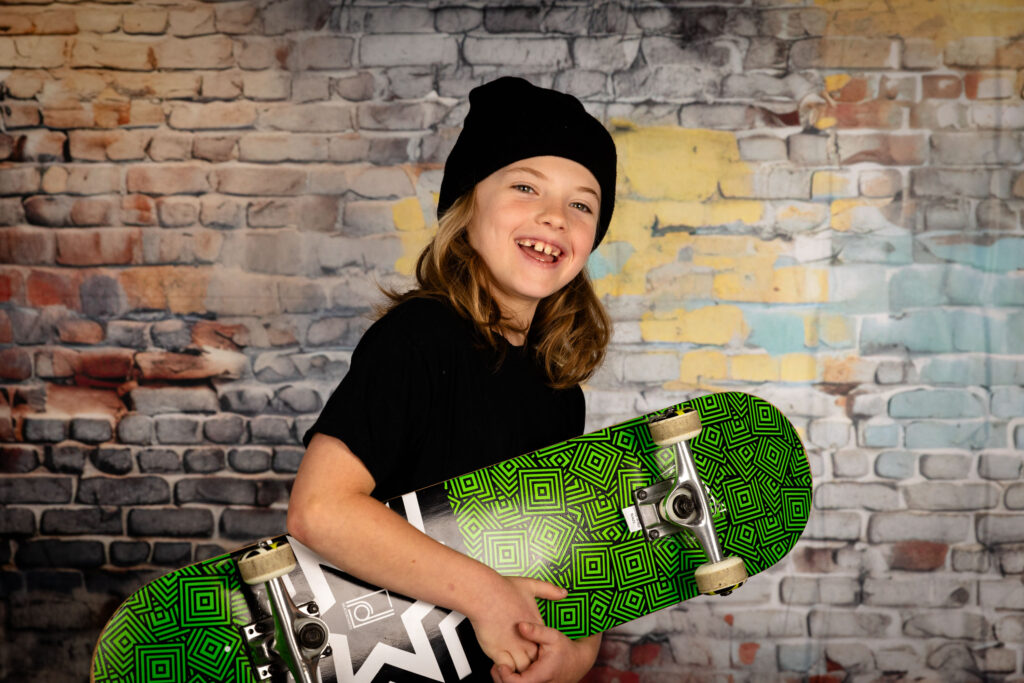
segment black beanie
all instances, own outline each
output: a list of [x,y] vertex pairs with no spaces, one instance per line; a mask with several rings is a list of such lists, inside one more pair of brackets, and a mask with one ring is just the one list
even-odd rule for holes
[[568,94],[535,86],[521,78],[503,77],[472,89],[469,95],[470,108],[459,136],[446,161],[437,211],[439,219],[455,201],[492,173],[515,161],[536,156],[558,156],[580,163],[592,173],[600,185],[601,199],[594,249],[600,243],[608,228],[614,205],[616,177],[616,151],[611,135],[597,119],[587,113],[578,99]]

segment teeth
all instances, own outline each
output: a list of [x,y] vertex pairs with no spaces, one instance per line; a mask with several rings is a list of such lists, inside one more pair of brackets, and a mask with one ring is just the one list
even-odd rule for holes
[[522,240],[518,240],[517,244],[524,247],[531,248],[538,252],[548,255],[552,255],[557,258],[562,254],[561,250],[557,247],[543,242],[530,239],[526,239]]

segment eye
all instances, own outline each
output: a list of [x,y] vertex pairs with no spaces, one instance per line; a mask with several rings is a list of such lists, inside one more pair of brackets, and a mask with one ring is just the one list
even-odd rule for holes
[[521,183],[513,184],[512,188],[524,193],[535,193],[534,189],[529,185]]
[[569,205],[586,213],[593,213],[593,212],[590,206],[582,202],[573,202]]

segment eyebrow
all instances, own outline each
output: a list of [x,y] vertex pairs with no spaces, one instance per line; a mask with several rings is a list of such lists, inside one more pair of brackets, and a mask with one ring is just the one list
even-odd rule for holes
[[[515,166],[506,170],[507,173],[519,171],[525,172],[539,178],[547,180],[547,176],[541,172],[529,166]],[[576,190],[586,192],[592,194],[600,202],[600,194],[590,186],[582,185],[576,188]]]

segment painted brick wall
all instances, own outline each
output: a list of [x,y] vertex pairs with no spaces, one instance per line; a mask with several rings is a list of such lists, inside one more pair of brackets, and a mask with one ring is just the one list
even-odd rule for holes
[[608,361],[586,388],[592,429],[708,390],[741,389],[772,399],[800,426],[817,483],[809,531],[788,559],[728,600],[697,599],[609,634],[591,682],[727,681],[1024,680],[1024,388],[1024,174],[1024,10],[1018,1],[710,0],[703,2],[330,2],[319,0],[121,3],[27,2],[0,6],[0,594],[0,681],[84,681],[95,635],[123,596],[148,578],[283,528],[289,485],[302,455],[300,438],[341,376],[382,284],[402,284],[431,230],[441,165],[457,134],[470,87],[503,73],[574,92],[614,131],[621,158],[616,219],[589,268],[617,326]]

